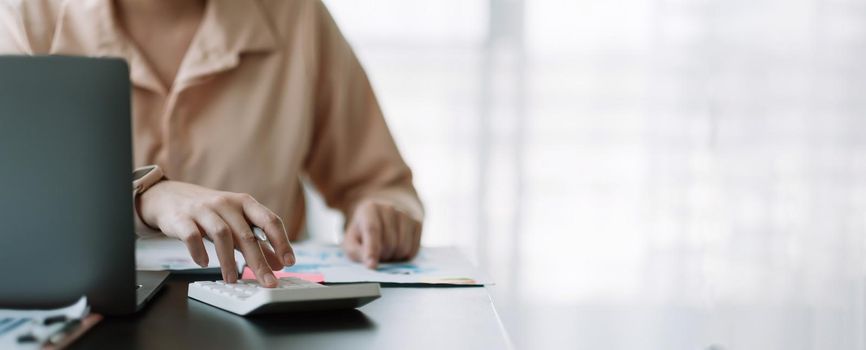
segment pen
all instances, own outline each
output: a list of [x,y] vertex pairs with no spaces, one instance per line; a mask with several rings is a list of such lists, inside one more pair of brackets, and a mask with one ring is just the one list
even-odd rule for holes
[[77,319],[73,319],[65,324],[63,327],[53,334],[48,337],[48,343],[53,344],[57,344],[61,342],[67,335],[73,332],[78,329],[81,325],[81,321]]
[[54,316],[48,317],[43,320],[43,324],[47,326],[55,323],[62,322],[66,322],[68,318],[64,315],[56,315],[58,316]]

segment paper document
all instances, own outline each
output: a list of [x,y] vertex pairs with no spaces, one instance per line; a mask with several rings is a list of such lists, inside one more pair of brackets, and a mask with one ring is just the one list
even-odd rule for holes
[[68,344],[83,332],[101,319],[101,315],[89,313],[89,308],[86,297],[81,297],[78,301],[69,306],[57,309],[45,310],[0,310],[0,349],[38,349],[60,347]]
[[371,270],[361,264],[351,261],[345,254],[342,248],[337,246],[305,242],[293,244],[297,263],[293,266],[283,269],[283,272],[315,276],[320,275],[325,282],[334,283],[371,282],[409,284],[441,284],[482,285],[490,283],[489,279],[469,263],[455,247],[423,247],[416,258],[408,262],[385,263],[380,264],[376,270]]
[[[136,239],[136,266],[137,270],[154,271],[170,270],[173,271],[182,271],[190,273],[219,273],[219,261],[213,243],[207,240],[203,240],[208,256],[208,266],[204,268],[195,263],[191,257],[186,245],[182,242],[174,238],[157,236],[155,237],[144,237]],[[237,271],[242,271],[245,261],[241,253],[235,250],[235,258],[237,265]]]
[[0,309],[0,318],[25,318],[35,320],[41,323],[46,318],[61,316],[68,319],[77,319],[87,314],[89,310],[86,297],[83,296],[74,303],[69,306],[57,309],[43,310],[10,310]]
[[[417,257],[410,261],[380,264],[376,270],[370,270],[363,265],[352,261],[347,257],[341,247],[310,242],[292,243],[297,263],[276,273],[277,277],[294,276],[318,282],[340,283],[369,282],[408,284],[489,285],[491,281],[477,269],[454,247],[426,247],[421,249]],[[219,273],[219,263],[212,243],[205,240],[205,246],[209,256],[209,264],[207,268],[202,268],[193,262],[185,245],[178,240],[166,237],[138,238],[136,245],[136,264],[138,270],[163,270],[182,271],[188,273]],[[244,271],[244,257],[235,250],[235,257],[239,271],[245,272],[242,278],[249,279],[255,278],[250,271]]]

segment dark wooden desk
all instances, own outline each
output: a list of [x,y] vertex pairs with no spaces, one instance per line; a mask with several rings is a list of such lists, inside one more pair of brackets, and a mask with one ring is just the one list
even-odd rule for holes
[[144,310],[133,316],[107,318],[72,345],[71,349],[174,349],[178,348],[217,349],[405,349],[503,349],[511,346],[486,289],[479,287],[431,288],[382,288],[382,298],[357,310],[324,313],[275,315],[244,318],[187,298],[187,284],[195,279],[182,276],[171,276],[165,287]]

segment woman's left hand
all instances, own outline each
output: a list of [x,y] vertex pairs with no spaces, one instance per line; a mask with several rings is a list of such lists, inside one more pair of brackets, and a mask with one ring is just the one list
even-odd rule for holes
[[357,206],[349,224],[342,244],[347,254],[352,260],[363,263],[369,268],[375,269],[380,261],[394,261],[411,259],[419,252],[422,224],[419,220],[389,204],[372,201],[363,202]]

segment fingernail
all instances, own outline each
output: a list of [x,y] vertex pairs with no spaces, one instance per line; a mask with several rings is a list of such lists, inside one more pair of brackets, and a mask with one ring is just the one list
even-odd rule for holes
[[294,264],[295,262],[295,258],[293,254],[287,253],[283,255],[284,260],[284,264],[288,266],[290,266]]
[[267,274],[266,274],[264,278],[265,282],[266,285],[270,286],[274,286],[278,283],[273,275],[274,274],[269,273]]
[[375,259],[371,258],[367,258],[365,262],[365,263],[370,269],[375,268],[377,262]]

